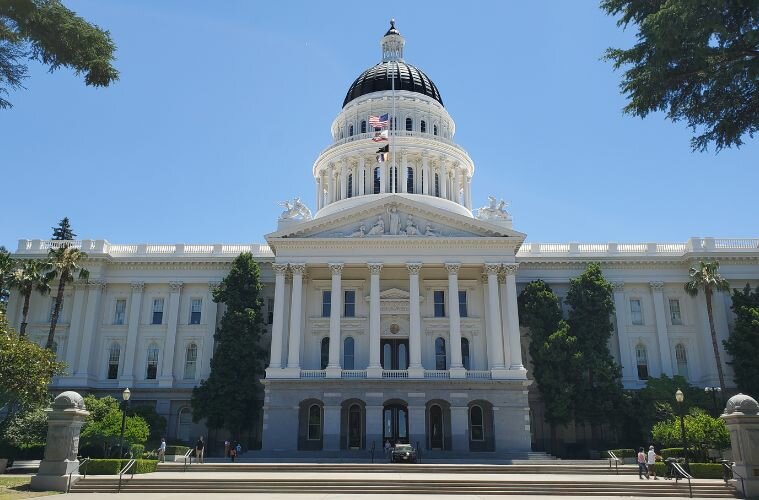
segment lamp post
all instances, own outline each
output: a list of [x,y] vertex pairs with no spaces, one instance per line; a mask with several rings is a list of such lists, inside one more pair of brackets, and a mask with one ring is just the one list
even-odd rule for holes
[[721,394],[722,388],[717,386],[718,387],[705,387],[704,390],[706,394],[710,393],[712,394],[715,417],[719,416],[719,408],[717,404],[717,394],[720,393],[720,404],[721,402]]
[[675,395],[675,398],[678,404],[680,411],[680,421],[681,437],[685,459],[685,464],[686,470],[689,470],[688,451],[684,421],[685,408],[684,407],[684,395],[682,391],[678,388]]
[[121,406],[122,414],[122,420],[120,437],[119,454],[119,459],[123,458],[123,442],[125,427],[126,411],[128,407],[128,402],[130,398],[131,393],[129,389],[126,387],[122,393],[122,402]]

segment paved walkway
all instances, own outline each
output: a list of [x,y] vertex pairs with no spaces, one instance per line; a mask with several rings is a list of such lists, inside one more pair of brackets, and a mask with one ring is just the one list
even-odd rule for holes
[[[202,493],[203,500],[239,500],[243,499],[252,500],[349,500],[357,498],[364,500],[441,500],[441,495],[404,495],[400,494],[384,495],[362,495],[358,497],[354,494],[281,494],[267,493],[263,494],[249,493]],[[115,494],[100,493],[96,494],[86,493],[77,493],[53,497],[68,500],[93,500],[97,498],[125,498],[139,497],[143,500],[178,500],[189,496],[184,493],[127,493]],[[548,496],[526,495],[450,495],[457,500],[534,500],[538,498],[560,500],[587,500],[588,496]],[[650,497],[640,496],[592,496],[593,500],[627,499],[632,500],[650,500]],[[682,497],[667,497],[670,498],[688,498],[686,495]]]

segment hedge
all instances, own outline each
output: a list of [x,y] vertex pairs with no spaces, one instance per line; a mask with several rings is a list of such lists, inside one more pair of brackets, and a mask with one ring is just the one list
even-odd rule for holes
[[0,458],[8,458],[11,462],[14,460],[40,460],[44,457],[45,444],[35,444],[18,447],[10,445],[6,443],[0,443]]
[[171,445],[166,447],[166,455],[183,455],[188,451],[190,450],[190,447],[186,446],[178,445]]
[[[615,454],[619,458],[632,458],[637,456],[637,453],[631,448],[626,449],[614,449],[608,450]],[[605,457],[604,458],[608,457],[608,452]]]
[[[723,467],[721,464],[711,463],[690,463],[689,466],[691,475],[697,479],[723,479]],[[657,476],[664,476],[666,468],[666,464],[661,462],[656,462],[655,467]]]
[[141,457],[144,452],[145,448],[145,446],[141,444],[132,444],[130,450],[134,458],[138,458]]
[[[116,475],[128,462],[128,460],[110,459],[92,459],[86,466],[86,474],[91,475]],[[134,473],[139,474],[155,472],[158,464],[158,460],[147,460],[137,459],[135,465]]]

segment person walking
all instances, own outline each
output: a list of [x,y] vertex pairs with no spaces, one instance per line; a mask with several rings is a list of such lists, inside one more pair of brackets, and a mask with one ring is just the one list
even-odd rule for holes
[[196,462],[201,464],[203,463],[204,445],[203,437],[201,436],[200,436],[197,442],[195,447],[196,455]]
[[230,450],[230,442],[229,440],[225,440],[224,443],[224,456],[227,457],[229,456]]
[[653,445],[650,445],[647,455],[647,471],[649,475],[653,473],[654,480],[658,480],[656,473],[655,467],[656,459],[656,455],[655,450]]
[[162,438],[158,450],[158,458],[161,462],[165,462],[166,445],[166,441],[165,438]]
[[232,446],[229,450],[228,456],[230,457],[231,461],[231,462],[235,462],[236,457],[237,455],[237,451],[235,446]]
[[241,442],[237,442],[236,447],[236,454],[238,458],[241,455],[242,451],[242,447],[240,443]]
[[647,468],[647,463],[646,465],[647,458],[643,447],[640,447],[637,456],[637,462],[639,469],[639,479],[643,479],[642,475],[645,474],[646,478],[650,479]]

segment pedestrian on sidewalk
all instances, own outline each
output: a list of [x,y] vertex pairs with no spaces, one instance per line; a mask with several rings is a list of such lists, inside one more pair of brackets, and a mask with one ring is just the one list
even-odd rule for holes
[[196,455],[196,462],[201,464],[203,463],[204,445],[203,437],[201,436],[200,436],[197,442],[195,447]]
[[646,465],[647,458],[643,447],[640,447],[637,456],[637,462],[639,469],[639,479],[643,479],[643,473],[647,477],[645,478],[650,479],[647,468],[647,463]]
[[654,480],[658,480],[656,473],[655,467],[656,459],[656,455],[655,450],[653,445],[650,445],[649,450],[647,456],[647,470],[649,475],[653,473]]
[[242,447],[240,443],[241,442],[237,442],[236,447],[236,455],[239,457],[242,452]]
[[230,442],[229,440],[225,440],[224,443],[224,456],[227,457],[229,456],[230,450]]
[[231,462],[235,462],[235,459],[237,455],[237,450],[235,446],[232,446],[229,450],[228,456],[230,457],[231,461]]
[[161,462],[165,462],[166,445],[166,441],[165,438],[162,438],[158,450],[158,458]]

